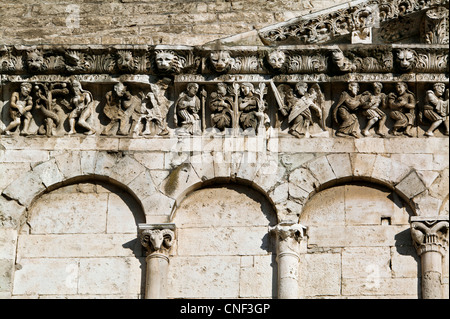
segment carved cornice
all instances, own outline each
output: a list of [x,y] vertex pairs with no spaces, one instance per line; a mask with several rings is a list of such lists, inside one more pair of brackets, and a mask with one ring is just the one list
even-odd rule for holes
[[334,76],[349,73],[437,73],[448,72],[448,47],[444,45],[409,44],[375,45],[340,45],[322,46],[315,45],[297,46],[280,46],[276,49],[264,47],[232,47],[221,50],[216,50],[206,47],[154,46],[45,46],[0,46],[0,74],[11,75],[46,75],[55,74],[63,76],[88,74],[131,75],[146,75],[169,76],[184,74],[197,74],[217,76],[228,74],[260,74],[265,75],[292,74],[325,74]]
[[[378,28],[384,24],[393,20],[403,18],[418,12],[441,6],[448,6],[448,0],[367,0],[363,1],[355,1],[337,6],[333,8],[321,11],[291,20],[287,22],[261,29],[259,35],[262,41],[268,45],[284,43],[300,44],[327,43],[345,35],[349,35],[352,31],[375,27]],[[400,40],[387,37],[387,41]],[[396,29],[396,34],[400,31]]]
[[449,224],[448,216],[428,217],[419,217],[411,217],[411,233],[413,241],[419,255],[432,251],[439,252],[444,255],[445,252],[448,248]]

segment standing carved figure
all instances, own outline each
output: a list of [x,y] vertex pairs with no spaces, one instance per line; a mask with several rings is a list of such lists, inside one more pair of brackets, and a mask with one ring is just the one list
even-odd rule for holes
[[333,111],[333,118],[336,123],[338,123],[339,127],[336,133],[336,136],[346,137],[351,136],[358,138],[360,137],[358,130],[359,125],[358,120],[356,113],[362,102],[361,95],[358,94],[359,90],[359,84],[355,82],[350,82],[348,85],[348,92],[344,91],[341,95],[339,100]]
[[106,103],[104,110],[105,115],[110,119],[110,122],[101,133],[105,135],[113,135],[112,128],[118,126],[117,135],[128,135],[131,115],[136,107],[140,108],[141,104],[139,99],[131,95],[126,86],[121,81],[114,86],[114,89],[106,94]]
[[301,82],[296,84],[295,88],[297,95],[295,93],[293,89],[287,86],[282,85],[279,90],[284,91],[285,98],[284,99],[285,103],[284,107],[281,111],[283,115],[288,116],[288,121],[290,125],[289,133],[294,136],[299,138],[303,136],[308,137],[310,136],[309,130],[309,126],[313,123],[313,119],[311,109],[315,111],[318,116],[320,121],[322,120],[322,108],[323,96],[319,86],[314,83],[308,91],[308,83]]
[[167,116],[169,108],[170,101],[166,96],[166,92],[168,88],[171,81],[169,78],[164,78],[160,80],[155,84],[150,83],[150,92],[145,96],[144,100],[146,112],[142,119],[145,121],[145,130],[142,135],[147,135],[151,134],[151,130],[150,126],[152,125],[157,127],[159,131],[157,135],[163,136],[169,134],[167,127]]
[[426,136],[434,136],[434,132],[443,122],[445,126],[445,135],[449,136],[449,89],[445,89],[445,83],[437,83],[433,85],[433,90],[429,90],[426,92],[424,109],[423,111],[423,115],[432,122],[429,128],[425,133]]
[[5,134],[9,135],[10,131],[18,127],[19,131],[23,119],[23,127],[21,132],[24,136],[29,134],[29,129],[32,118],[31,110],[33,106],[33,99],[31,95],[32,87],[32,83],[22,83],[19,92],[13,92],[11,96],[10,107],[10,116],[12,121],[10,123],[5,129]]
[[396,121],[393,126],[392,133],[397,136],[402,134],[399,130],[404,129],[404,134],[411,137],[414,135],[411,130],[415,123],[415,113],[416,99],[413,93],[408,90],[407,84],[403,82],[399,82],[396,86],[397,93],[388,93],[388,105],[391,110],[390,117]]
[[176,113],[174,119],[175,125],[182,128],[186,131],[191,134],[198,134],[200,131],[200,118],[198,114],[200,110],[201,106],[201,102],[197,94],[199,89],[199,85],[195,83],[189,83],[187,86],[186,91],[181,93],[175,105]]
[[212,112],[211,116],[211,120],[212,126],[217,128],[221,131],[223,131],[227,128],[231,128],[232,126],[234,114],[233,113],[233,98],[230,96],[228,96],[228,86],[224,83],[217,83],[217,91],[211,94],[211,100],[209,106]]
[[375,133],[379,135],[384,138],[387,134],[385,124],[387,118],[386,114],[379,108],[385,108],[387,101],[387,94],[382,93],[383,85],[379,82],[374,82],[373,85],[374,94],[368,93],[368,98],[367,102],[362,104],[363,114],[368,121],[366,127],[362,130],[362,134],[367,137],[371,135],[369,131],[378,121],[378,127]]
[[94,100],[91,92],[82,89],[81,83],[75,79],[72,83],[72,89],[74,95],[71,100],[71,104],[73,108],[69,115],[69,123],[70,129],[68,134],[75,134],[76,132],[75,128],[76,120],[78,125],[86,129],[85,135],[90,135],[95,134],[95,130],[89,125],[87,121],[91,116],[93,112],[92,108],[94,104]]
[[242,129],[245,130],[250,128],[257,132],[260,125],[264,122],[265,118],[264,111],[261,106],[262,102],[258,96],[254,94],[255,90],[253,84],[249,83],[241,83],[241,89],[242,95],[239,97],[238,102],[240,114],[239,118],[239,122]]

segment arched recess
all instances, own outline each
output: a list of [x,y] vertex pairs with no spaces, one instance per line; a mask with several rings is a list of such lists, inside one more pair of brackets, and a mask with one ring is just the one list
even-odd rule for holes
[[144,282],[145,258],[136,235],[137,224],[145,222],[145,215],[140,202],[129,192],[127,187],[116,181],[91,175],[75,177],[60,183],[52,185],[32,200],[28,208],[26,223],[20,229],[17,241],[16,264],[13,282],[12,295],[17,297],[84,298],[138,298],[142,296]]
[[304,206],[298,222],[308,227],[307,247],[300,259],[300,280],[301,294],[306,298],[328,297],[334,298],[418,298],[420,294],[419,284],[420,279],[419,260],[411,239],[409,219],[414,213],[409,204],[393,190],[379,184],[362,180],[336,184],[316,192]]
[[176,224],[176,243],[171,253],[168,283],[168,298],[251,298],[260,297],[271,298],[276,296],[277,264],[276,266],[274,241],[268,232],[268,226],[277,225],[277,218],[273,204],[265,195],[254,188],[248,183],[227,179],[217,178],[193,186],[180,200],[170,220]]

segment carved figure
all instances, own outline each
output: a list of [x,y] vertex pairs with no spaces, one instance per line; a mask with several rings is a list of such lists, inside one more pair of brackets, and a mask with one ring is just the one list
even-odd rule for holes
[[434,136],[434,132],[443,122],[445,126],[445,135],[449,135],[449,89],[445,89],[445,83],[437,83],[433,85],[433,90],[428,90],[426,93],[423,114],[426,118],[432,122],[432,123],[428,129],[425,133],[426,136]]
[[147,254],[155,253],[165,253],[169,250],[173,243],[174,239],[174,231],[167,229],[158,230],[160,229],[153,229],[151,230],[144,230],[141,235],[141,243],[147,250]]
[[[284,108],[281,109],[282,114],[288,116],[288,121],[290,125],[289,133],[294,136],[299,138],[303,136],[308,137],[310,136],[309,127],[313,121],[311,109],[316,112],[320,120],[322,120],[322,105],[324,98],[319,86],[314,83],[308,91],[308,83],[301,82],[296,84],[295,89],[296,93],[289,85],[280,85],[278,90],[280,91],[281,95],[284,95]],[[321,122],[322,129],[324,129],[323,125]]]
[[383,85],[379,82],[375,82],[373,85],[374,94],[368,93],[367,92],[368,98],[367,102],[361,105],[363,110],[362,114],[365,116],[368,121],[366,127],[362,130],[362,134],[367,137],[371,135],[369,131],[378,121],[378,128],[375,132],[382,137],[385,137],[387,134],[385,124],[387,118],[386,114],[379,108],[386,108],[387,100],[387,94],[382,93]]
[[344,91],[341,95],[339,100],[333,111],[333,120],[340,125],[336,133],[336,136],[346,137],[348,136],[352,136],[357,138],[361,137],[358,131],[358,120],[356,112],[362,104],[361,95],[358,94],[359,90],[359,84],[355,82],[350,82],[348,85],[348,92]]
[[227,51],[214,51],[216,52],[211,52],[210,56],[210,60],[211,64],[215,71],[219,72],[220,73],[229,71],[232,67],[235,61],[231,56],[229,52]]
[[255,93],[254,85],[250,83],[242,83],[240,87],[242,93],[238,100],[238,109],[240,113],[239,117],[239,121],[240,127],[244,130],[248,129],[252,129],[257,133],[259,127],[268,123],[268,119],[266,114],[264,112],[265,108],[265,104],[262,98],[264,94],[262,86],[258,91],[259,95]]
[[415,65],[416,63],[416,53],[413,51],[409,49],[401,49],[396,52],[396,61],[398,65],[398,68],[402,71],[411,71]]
[[198,134],[200,131],[200,118],[198,114],[200,110],[201,106],[201,102],[197,95],[199,89],[199,85],[195,83],[189,83],[187,86],[186,91],[181,93],[175,105],[176,113],[174,119],[175,125],[182,128],[187,132],[191,134]]
[[126,86],[121,81],[114,86],[114,89],[106,94],[106,104],[104,108],[104,113],[111,121],[105,128],[102,133],[104,135],[111,135],[115,134],[111,130],[118,125],[117,135],[128,135],[129,131],[130,119],[132,114],[136,108],[140,108],[142,102],[136,97],[131,95]]
[[212,126],[217,128],[221,131],[223,131],[227,128],[231,128],[232,126],[234,116],[233,111],[233,98],[230,96],[228,96],[228,86],[224,83],[217,83],[217,91],[211,94],[211,100],[209,106],[212,112],[211,116],[211,120]]
[[411,129],[415,123],[415,113],[416,99],[413,93],[408,90],[407,84],[403,82],[399,82],[396,86],[397,93],[388,93],[388,105],[391,110],[390,117],[396,121],[393,126],[392,133],[397,136],[402,134],[398,130],[405,129],[404,134],[411,137],[413,136]]
[[155,59],[157,70],[164,73],[178,73],[183,67],[183,59],[177,55],[174,51],[168,50],[158,50],[154,53],[156,54]]
[[270,52],[267,57],[267,61],[270,66],[275,70],[277,71],[282,69],[286,61],[286,56],[284,52],[279,50],[275,50],[275,51]]
[[64,129],[63,124],[64,124],[65,112],[60,105],[69,106],[69,102],[64,98],[70,93],[66,83],[62,82],[55,82],[53,83],[37,83],[35,86],[36,98],[36,109],[40,109],[45,117],[45,125],[42,125],[39,129],[39,134],[46,134],[47,136],[63,134]]
[[20,131],[20,126],[23,120],[23,127],[21,132],[24,136],[29,134],[29,128],[32,118],[31,112],[33,105],[33,99],[31,95],[32,87],[32,83],[22,83],[19,92],[13,92],[11,96],[10,107],[10,116],[12,121],[10,123],[5,129],[5,134],[9,135],[10,131],[18,127]]
[[82,89],[81,83],[75,79],[72,83],[72,89],[74,95],[71,100],[71,104],[73,108],[68,117],[70,129],[68,134],[76,134],[75,125],[76,123],[87,130],[84,134],[89,135],[95,134],[95,129],[93,129],[91,125],[89,125],[87,121],[91,116],[93,112],[92,108],[94,107],[94,100],[91,92]]
[[[168,134],[167,123],[167,116],[170,102],[165,95],[171,80],[167,78],[164,78],[156,82],[156,84],[150,83],[150,91],[143,99],[143,113],[138,120],[138,124],[133,132],[135,133],[140,132],[144,135],[149,135],[153,133],[151,132],[159,130],[158,135],[163,136]],[[144,132],[140,127],[143,121],[145,126]]]

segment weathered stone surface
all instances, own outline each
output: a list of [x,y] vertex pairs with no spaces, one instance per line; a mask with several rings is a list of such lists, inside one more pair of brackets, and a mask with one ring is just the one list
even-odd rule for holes
[[299,270],[300,276],[299,274],[300,295],[306,297],[315,297],[336,296],[340,295],[341,287],[341,275],[342,271],[341,266],[341,258],[340,254],[332,253],[333,254],[326,253],[321,254],[313,254],[301,255]]

